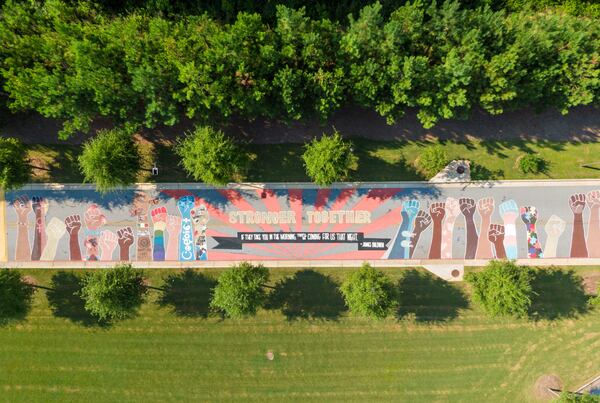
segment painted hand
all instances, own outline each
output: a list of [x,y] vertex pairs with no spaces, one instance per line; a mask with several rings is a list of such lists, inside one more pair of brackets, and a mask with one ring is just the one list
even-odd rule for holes
[[565,230],[566,226],[566,221],[556,215],[552,215],[548,220],[544,228],[546,233],[550,237],[554,237],[558,238]]
[[418,200],[407,200],[402,203],[403,212],[406,213],[410,220],[414,219],[418,213],[420,204]]
[[510,224],[514,224],[519,213],[519,209],[516,202],[511,199],[504,202],[499,205],[499,212],[503,220],[505,225]]
[[188,195],[189,196],[184,196],[180,198],[177,202],[177,206],[182,216],[187,216],[190,212],[191,210],[194,206],[194,196]]
[[82,224],[80,215],[73,215],[66,217],[64,222],[65,222],[67,232],[71,235],[76,235],[79,233]]
[[600,192],[599,190],[595,190],[587,193],[587,198],[586,198],[588,206],[591,209],[596,208],[600,208]]
[[441,223],[445,215],[445,203],[443,202],[438,202],[430,204],[429,213],[434,223]]
[[151,211],[151,216],[154,226],[155,231],[165,231],[167,224],[167,211],[165,206],[156,208]]
[[12,204],[17,214],[18,218],[20,222],[27,222],[27,217],[33,210],[32,204],[30,200],[29,200],[27,196],[21,196],[14,200]]
[[450,221],[454,221],[461,211],[459,200],[456,199],[451,197],[446,198],[445,207],[445,211],[446,219]]
[[99,239],[101,251],[101,256],[100,260],[104,261],[108,261],[112,260],[113,253],[116,248],[118,241],[117,235],[111,231],[105,230],[101,234]]
[[47,213],[49,207],[49,203],[48,202],[45,198],[36,196],[32,196],[32,206],[33,210],[38,217],[43,216]]
[[491,224],[489,228],[488,235],[488,237],[489,241],[495,244],[502,243],[504,239],[505,232],[504,230],[504,226],[499,224]]
[[586,199],[585,194],[581,193],[577,194],[575,194],[571,195],[569,201],[569,205],[571,209],[574,214],[582,214],[586,204]]
[[167,220],[167,224],[166,229],[169,235],[169,237],[177,237],[179,234],[181,227],[181,217],[174,215],[168,215]]
[[106,217],[102,213],[99,207],[95,204],[91,204],[86,211],[84,215],[84,220],[86,227],[90,230],[96,230],[106,223]]
[[460,198],[459,201],[460,210],[466,218],[472,218],[474,214],[476,209],[476,205],[474,199],[468,198]]
[[56,217],[53,217],[48,223],[46,227],[46,233],[49,240],[58,240],[65,234],[66,230],[65,223]]
[[414,232],[418,234],[422,232],[430,225],[432,221],[432,217],[426,212],[422,210],[420,210],[417,214],[415,221],[415,225]]
[[117,231],[118,243],[121,249],[122,248],[126,248],[128,249],[134,242],[134,236],[133,231],[131,227],[126,227],[122,228]]
[[531,224],[535,224],[537,221],[538,214],[536,208],[532,206],[524,206],[526,207],[521,207],[520,211],[521,215],[521,218],[525,224],[529,225]]
[[483,219],[487,219],[489,220],[494,210],[494,199],[489,197],[487,198],[483,198],[478,200],[477,204],[477,208],[478,212],[482,218]]

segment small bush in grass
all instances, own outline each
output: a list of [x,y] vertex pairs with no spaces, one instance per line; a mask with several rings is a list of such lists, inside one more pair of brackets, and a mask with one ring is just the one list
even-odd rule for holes
[[540,173],[544,171],[546,167],[546,162],[543,158],[538,155],[532,154],[524,154],[519,160],[518,164],[520,172],[527,174],[527,173],[536,174]]
[[254,315],[257,311],[264,303],[266,299],[265,284],[269,278],[269,273],[268,269],[261,265],[254,266],[248,262],[243,262],[220,274],[217,284],[213,292],[213,297],[211,301],[211,307],[223,312],[228,316],[234,318],[239,318],[250,315]]
[[99,191],[104,192],[116,187],[125,186],[135,183],[140,166],[141,155],[130,131],[125,129],[102,130],[93,138],[84,144],[83,151],[79,159],[79,165],[85,181],[94,183]]
[[315,183],[321,186],[326,186],[337,181],[342,181],[348,178],[351,170],[357,163],[357,159],[352,150],[352,143],[343,140],[340,134],[336,131],[332,136],[323,135],[320,139],[314,139],[305,146],[305,151],[302,157],[303,159],[307,174]]
[[93,315],[102,320],[124,319],[133,316],[144,300],[147,290],[142,271],[134,269],[130,264],[118,265],[111,269],[99,269],[86,275],[82,280],[83,285],[79,294],[85,301],[85,309]]
[[434,176],[444,168],[449,163],[449,158],[444,148],[440,145],[429,145],[423,149],[417,161],[417,166],[426,176],[430,178]]
[[358,271],[352,273],[342,285],[340,289],[347,305],[351,312],[357,315],[362,316],[376,318],[383,318],[390,314],[397,306],[397,294],[394,285],[387,275],[383,272],[372,268],[369,264],[365,263]]
[[222,185],[234,181],[240,181],[249,161],[247,152],[236,144],[220,130],[215,130],[207,126],[198,127],[191,133],[180,139],[175,149],[176,153],[181,159],[181,164],[186,172],[195,180],[214,185]]
[[532,288],[533,272],[530,268],[517,266],[513,261],[499,261],[495,260],[489,262],[482,272],[469,273],[465,276],[465,280],[473,287],[473,295],[475,300],[482,305],[486,312],[493,316],[511,316],[522,317],[527,316],[532,302],[533,291]]

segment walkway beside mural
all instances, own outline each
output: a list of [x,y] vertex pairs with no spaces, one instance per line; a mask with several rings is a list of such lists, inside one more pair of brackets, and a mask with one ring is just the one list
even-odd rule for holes
[[430,264],[462,261],[468,264],[499,258],[536,260],[600,258],[600,181],[509,181],[503,182],[458,184],[386,183],[340,184],[325,189],[306,184],[270,184],[214,188],[192,184],[181,184],[135,187],[103,195],[84,185],[30,185],[18,191],[7,192],[5,204],[0,196],[0,257],[13,263],[72,265],[78,262],[100,262],[127,261],[168,263],[182,262],[201,266],[210,262],[291,260],[298,261],[391,261],[408,263],[416,260]]

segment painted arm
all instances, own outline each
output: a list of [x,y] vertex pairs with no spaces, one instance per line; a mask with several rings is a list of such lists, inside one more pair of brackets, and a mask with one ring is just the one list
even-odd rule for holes
[[544,257],[548,258],[552,258],[557,257],[557,253],[558,243],[560,237],[565,230],[566,226],[566,222],[562,219],[556,215],[552,215],[548,220],[544,228],[547,235],[544,251]]
[[533,207],[522,207],[520,211],[521,213],[521,217],[526,226],[528,247],[528,258],[542,258],[543,254],[536,228],[537,216],[537,208]]
[[17,241],[15,251],[15,261],[29,261],[31,257],[31,249],[28,230],[28,216],[32,210],[32,205],[30,200],[25,196],[21,196],[14,201],[13,204],[18,218],[17,229]]
[[181,227],[181,217],[174,215],[169,215],[167,219],[167,228],[168,238],[166,254],[166,260],[171,261],[175,261],[179,260],[179,238]]
[[117,235],[120,253],[119,251],[119,261],[130,261],[130,248],[134,242],[134,234],[132,228],[128,226],[120,229],[117,231]]
[[494,198],[481,198],[477,204],[477,209],[481,219],[481,221],[477,246],[477,250],[475,255],[476,259],[489,259],[493,258],[492,244],[486,236],[489,230],[491,217],[494,210]]
[[489,228],[488,235],[488,240],[493,244],[495,252],[495,259],[506,259],[507,255],[504,246],[505,230],[504,226],[499,224],[491,224]]
[[420,210],[417,215],[415,219],[415,224],[412,239],[410,243],[410,249],[409,258],[413,258],[414,251],[419,241],[421,234],[428,228],[431,223],[432,219],[430,215],[426,211]]
[[80,246],[79,241],[79,234],[82,224],[80,215],[72,215],[65,218],[65,223],[66,229],[69,235],[69,241],[70,261],[81,261],[82,259]]
[[504,247],[507,259],[517,259],[518,253],[516,231],[516,219],[519,213],[519,209],[515,201],[511,199],[504,202],[499,205],[499,211],[504,223]]
[[468,198],[461,198],[459,202],[461,211],[465,218],[466,227],[467,235],[466,240],[465,259],[474,259],[476,254],[478,241],[478,236],[477,231],[474,220],[474,215],[476,208],[474,199]]
[[42,252],[45,247],[47,238],[46,237],[45,218],[48,208],[48,202],[44,198],[35,196],[32,199],[32,204],[36,222],[34,232],[34,241],[31,256],[31,260],[34,261],[40,260]]
[[441,202],[436,203],[432,203],[430,206],[430,215],[432,219],[433,223],[433,227],[432,240],[430,247],[429,254],[429,259],[441,259],[442,228],[442,224],[445,213],[445,203]]
[[587,202],[590,209],[590,215],[587,234],[587,244],[589,251],[589,257],[600,257],[600,191],[596,190],[588,193],[587,196]]
[[575,194],[570,197],[569,202],[573,215],[573,229],[570,256],[573,257],[588,257],[588,252],[584,234],[583,217],[583,211],[585,207],[585,194]]

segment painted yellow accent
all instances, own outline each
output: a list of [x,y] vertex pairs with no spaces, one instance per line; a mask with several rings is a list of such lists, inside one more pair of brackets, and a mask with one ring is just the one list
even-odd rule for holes
[[8,246],[7,237],[6,212],[6,208],[5,193],[3,189],[0,189],[0,262],[8,262]]

